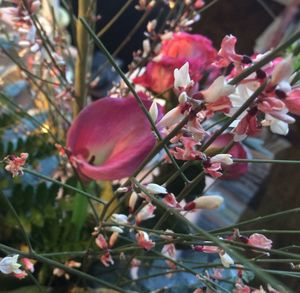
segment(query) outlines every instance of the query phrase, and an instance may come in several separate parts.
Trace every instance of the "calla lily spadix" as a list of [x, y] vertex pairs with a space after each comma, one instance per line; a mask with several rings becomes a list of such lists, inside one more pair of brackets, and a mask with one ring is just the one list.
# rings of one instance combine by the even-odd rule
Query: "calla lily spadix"
[[[125, 98], [118, 98], [106, 97], [94, 102], [82, 110], [69, 129], [67, 136], [67, 146], [71, 152], [71, 160], [82, 178], [98, 180], [111, 180], [124, 178], [132, 175], [135, 170], [148, 154], [155, 144], [155, 137], [151, 130], [151, 126], [145, 115], [139, 107], [134, 97], [130, 96]], [[148, 100], [142, 100], [148, 110], [152, 102]]]

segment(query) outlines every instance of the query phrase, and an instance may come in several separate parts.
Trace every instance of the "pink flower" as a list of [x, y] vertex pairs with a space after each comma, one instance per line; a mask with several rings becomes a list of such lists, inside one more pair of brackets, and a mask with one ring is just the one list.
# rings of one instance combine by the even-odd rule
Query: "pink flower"
[[21, 271], [23, 272], [16, 274], [17, 273], [13, 273], [13, 276], [17, 278], [18, 279], [23, 279], [29, 275], [25, 272], [27, 271]]
[[284, 109], [285, 107], [285, 103], [277, 98], [273, 97], [265, 97], [261, 99], [260, 98], [258, 105], [258, 109], [263, 112], [265, 113], [269, 113], [275, 111], [280, 111]]
[[207, 246], [197, 245], [199, 246], [195, 246], [192, 248], [196, 251], [206, 253], [219, 253], [220, 250], [219, 247], [215, 246]]
[[176, 201], [176, 197], [171, 193], [167, 193], [169, 194], [165, 195], [162, 201], [167, 205], [170, 207], [177, 209], [181, 209], [181, 207], [177, 200]]
[[109, 251], [108, 250], [105, 254], [100, 257], [100, 260], [105, 267], [109, 267], [109, 266], [114, 264], [114, 262], [111, 255]]
[[108, 245], [106, 240], [102, 234], [99, 234], [95, 240], [96, 245], [101, 249], [104, 250], [108, 249]]
[[227, 67], [231, 62], [236, 63], [240, 63], [242, 60], [242, 55], [236, 54], [235, 49], [235, 47], [237, 40], [233, 35], [228, 35], [223, 38], [221, 45], [221, 48], [218, 53], [219, 58], [220, 57], [218, 61], [214, 63], [216, 66], [221, 67]]
[[215, 178], [218, 178], [222, 176], [224, 174], [220, 171], [222, 171], [221, 163], [208, 163], [204, 165], [204, 172]]
[[151, 90], [156, 93], [160, 93], [170, 88], [172, 88], [174, 81], [173, 71], [178, 66], [174, 66], [169, 60], [164, 59], [157, 62], [152, 61], [147, 64], [146, 69], [143, 75], [134, 78], [133, 82], [136, 84], [140, 84], [146, 88]]
[[196, 0], [194, 4], [194, 7], [197, 9], [199, 9], [205, 5], [205, 2], [202, 0]]
[[155, 246], [155, 242], [152, 241], [149, 237], [148, 233], [147, 233], [143, 231], [139, 231], [136, 235], [136, 239], [138, 243], [138, 245], [146, 250], [150, 250], [151, 249]]
[[256, 135], [259, 131], [257, 119], [256, 115], [257, 113], [257, 109], [251, 109], [253, 110], [249, 110], [247, 114], [240, 120], [238, 125], [237, 126], [233, 131], [235, 135], [234, 139], [237, 141], [241, 139], [243, 139], [248, 135]]
[[[161, 252], [163, 255], [174, 260], [175, 260], [176, 254], [176, 248], [174, 244], [173, 243], [169, 243], [169, 244], [164, 245]], [[170, 260], [166, 260], [167, 265], [172, 269], [176, 269], [176, 264]]]
[[164, 39], [162, 42], [161, 50], [159, 55], [155, 57], [155, 61], [148, 63], [146, 67], [146, 71], [140, 76], [134, 79], [134, 83], [143, 85], [145, 87], [157, 93], [163, 92], [169, 88], [172, 88], [174, 81], [173, 71], [177, 68], [181, 68], [188, 61], [190, 65], [189, 72], [192, 80], [199, 81], [202, 77], [204, 71], [208, 69], [216, 56], [216, 52], [212, 45], [210, 40], [203, 36], [195, 34], [191, 34], [183, 32], [173, 33], [172, 38]]
[[[155, 143], [155, 138], [151, 130], [150, 124], [135, 100], [132, 96], [125, 98], [117, 98], [105, 97], [87, 106], [77, 117], [68, 131], [67, 138], [67, 145], [71, 152], [71, 160], [82, 177], [97, 180], [108, 180], [119, 179], [130, 176], [151, 150]], [[151, 102], [144, 100], [142, 101], [149, 110]]]
[[187, 60], [190, 64], [197, 63], [199, 69], [203, 64], [208, 65], [216, 56], [216, 50], [212, 46], [211, 41], [207, 38], [201, 35], [197, 34], [191, 34], [183, 32], [179, 32], [173, 34], [171, 38], [167, 39], [162, 42], [161, 55], [164, 57], [176, 58], [178, 60], [183, 61], [182, 66]]
[[5, 170], [11, 173], [13, 177], [23, 175], [23, 171], [22, 168], [25, 164], [28, 157], [28, 153], [22, 153], [21, 152], [20, 157], [13, 155], [8, 156], [4, 158], [4, 162], [8, 164], [5, 166]]
[[263, 235], [258, 233], [253, 233], [249, 238], [247, 244], [252, 246], [264, 249], [271, 249], [272, 247], [272, 240], [271, 240], [267, 238]]
[[[64, 276], [65, 278], [65, 279], [69, 280], [70, 278], [70, 277], [69, 273], [65, 272], [64, 270], [59, 268], [55, 268], [53, 271], [53, 275], [58, 276], [56, 277], [60, 277]], [[81, 267], [81, 263], [80, 262], [76, 262], [76, 261], [71, 260], [66, 262], [65, 261], [65, 266], [72, 268], [77, 268]]]
[[26, 258], [22, 258], [21, 261], [22, 264], [25, 269], [33, 273], [34, 271], [34, 265], [30, 259]]
[[290, 112], [296, 115], [300, 115], [300, 88], [295, 88], [297, 89], [292, 90], [288, 95], [283, 101]]
[[251, 293], [251, 290], [249, 286], [240, 284], [237, 283], [236, 285], [236, 289], [235, 287], [234, 293]]
[[183, 145], [183, 147], [175, 147], [175, 150], [172, 150], [172, 153], [177, 160], [195, 160], [200, 157], [201, 157], [201, 152], [197, 150], [197, 146], [200, 144], [190, 137], [181, 137], [180, 140]]
[[[248, 164], [246, 163], [234, 163], [231, 165], [222, 165], [223, 173], [222, 179], [232, 179], [237, 178], [244, 174], [248, 171]], [[206, 154], [211, 155], [218, 153], [233, 140], [234, 135], [230, 133], [226, 133], [221, 135], [210, 145], [206, 151]], [[228, 152], [234, 158], [246, 159], [247, 157], [247, 153], [244, 147], [241, 143], [237, 142], [233, 145], [233, 146]]]
[[138, 213], [135, 218], [138, 225], [143, 221], [155, 217], [154, 212], [156, 208], [155, 206], [150, 203], [149, 203], [143, 207]]

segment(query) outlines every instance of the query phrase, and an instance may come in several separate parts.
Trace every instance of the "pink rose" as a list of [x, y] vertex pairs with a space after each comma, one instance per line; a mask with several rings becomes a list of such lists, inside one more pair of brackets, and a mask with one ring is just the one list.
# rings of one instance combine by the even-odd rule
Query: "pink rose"
[[201, 35], [185, 33], [186, 32], [180, 32], [178, 33], [174, 33], [170, 39], [163, 40], [160, 52], [155, 58], [155, 61], [149, 62], [144, 73], [134, 79], [134, 83], [140, 84], [157, 93], [161, 93], [169, 88], [173, 87], [174, 79], [173, 73], [175, 68], [179, 68], [189, 61], [189, 74], [194, 81], [198, 81], [202, 78], [205, 71], [213, 69], [209, 67], [213, 62], [216, 56], [216, 51], [212, 46], [211, 41], [205, 37]]

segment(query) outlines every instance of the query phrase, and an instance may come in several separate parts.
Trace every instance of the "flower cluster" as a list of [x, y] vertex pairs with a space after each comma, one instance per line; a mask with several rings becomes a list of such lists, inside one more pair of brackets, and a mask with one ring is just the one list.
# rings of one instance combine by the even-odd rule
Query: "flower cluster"
[[[21, 258], [20, 261], [22, 263], [18, 263], [19, 256], [17, 253], [16, 255], [10, 256], [5, 257], [0, 260], [0, 269], [1, 273], [11, 275], [19, 279], [23, 279], [27, 276], [27, 272], [25, 271], [34, 272], [34, 266], [30, 259], [26, 258]], [[20, 269], [22, 266], [25, 270]]]
[[28, 157], [29, 156], [28, 153], [21, 153], [19, 157], [15, 155], [12, 155], [8, 156], [3, 159], [4, 163], [6, 163], [5, 170], [11, 173], [13, 177], [17, 176], [21, 176], [23, 175], [23, 171], [22, 168], [25, 164]]

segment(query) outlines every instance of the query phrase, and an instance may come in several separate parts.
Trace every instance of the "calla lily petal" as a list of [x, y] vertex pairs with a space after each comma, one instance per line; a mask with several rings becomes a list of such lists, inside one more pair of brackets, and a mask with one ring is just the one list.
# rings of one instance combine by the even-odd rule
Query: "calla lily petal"
[[[97, 180], [110, 180], [119, 179], [130, 176], [148, 154], [155, 144], [155, 139], [149, 122], [133, 97], [132, 96], [125, 98], [117, 98], [105, 97], [87, 106], [79, 115], [73, 123], [68, 132], [67, 137], [67, 146], [70, 150], [73, 158], [76, 163], [76, 167], [80, 175], [87, 178]], [[145, 105], [149, 110], [151, 105], [151, 101], [142, 100]]]

